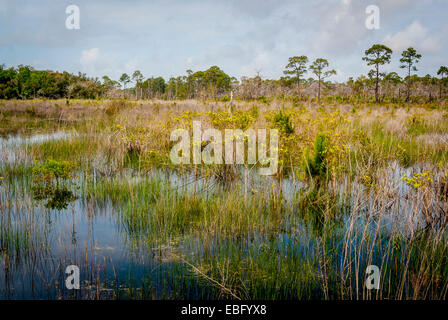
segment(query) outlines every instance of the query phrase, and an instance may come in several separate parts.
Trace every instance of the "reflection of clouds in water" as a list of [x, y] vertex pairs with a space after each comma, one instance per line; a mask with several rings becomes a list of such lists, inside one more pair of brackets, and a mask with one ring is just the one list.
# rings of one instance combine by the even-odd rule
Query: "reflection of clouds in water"
[[43, 143], [49, 141], [55, 140], [68, 139], [74, 136], [76, 134], [61, 131], [49, 134], [36, 134], [29, 137], [24, 137], [19, 135], [13, 136], [9, 136], [5, 138], [0, 137], [0, 160], [6, 163], [27, 162], [27, 156], [25, 151], [22, 147], [28, 145]]
[[[81, 199], [65, 210], [53, 211], [44, 211], [21, 199], [14, 199], [0, 187], [0, 195], [12, 202], [10, 211], [17, 220], [10, 224], [14, 227], [26, 223], [28, 215], [32, 211], [33, 221], [33, 237], [39, 244], [40, 251], [46, 245], [49, 252], [39, 253], [42, 257], [37, 269], [46, 271], [45, 277], [58, 273], [57, 263], [72, 258], [83, 257], [79, 262], [89, 264], [98, 263], [105, 272], [104, 279], [115, 279], [115, 270], [120, 278], [125, 279], [131, 269], [135, 272], [135, 279], [143, 279], [143, 273], [150, 269], [155, 289], [165, 291], [164, 282], [160, 280], [179, 272], [183, 257], [199, 258], [203, 255], [214, 253], [220, 242], [225, 240], [202, 234], [183, 235], [168, 244], [161, 242], [157, 244], [145, 243], [145, 239], [133, 238], [129, 236], [117, 220], [118, 207], [109, 202], [99, 205], [92, 199]], [[351, 201], [345, 227], [349, 226], [351, 218], [355, 219], [355, 228], [362, 230], [367, 222], [373, 226], [368, 230], [374, 235], [378, 215], [384, 214], [381, 224], [387, 233], [392, 231], [394, 226], [398, 224], [402, 230], [410, 230], [415, 227], [413, 220], [409, 218], [418, 208], [413, 207], [413, 191], [399, 179], [405, 172], [408, 176], [414, 171], [422, 170], [422, 167], [404, 168], [397, 163], [393, 163], [377, 176], [382, 194], [371, 193], [362, 185], [347, 178], [341, 179], [335, 187], [343, 200]], [[306, 182], [296, 181], [291, 177], [280, 181], [270, 177], [257, 176], [249, 171], [246, 183], [244, 183], [245, 171], [241, 166], [240, 180], [232, 184], [232, 188], [247, 188], [247, 197], [264, 195], [269, 196], [271, 192], [281, 193], [286, 207], [284, 219], [291, 219], [287, 223], [291, 224], [293, 232], [282, 232], [268, 239], [262, 234], [249, 235], [241, 242], [229, 242], [229, 246], [235, 244], [244, 248], [259, 247], [259, 251], [269, 253], [271, 243], [279, 242], [278, 251], [286, 254], [292, 250], [312, 255], [318, 250], [319, 240], [294, 213], [295, 197], [309, 187]], [[172, 171], [154, 170], [146, 175], [135, 177], [131, 171], [124, 173], [122, 177], [129, 186], [135, 186], [147, 179], [161, 180], [167, 187], [184, 194], [204, 189], [203, 195], [223, 191], [218, 184], [213, 190], [207, 190], [207, 183], [204, 179], [191, 173], [182, 175]], [[38, 143], [54, 139], [68, 138], [71, 134], [55, 133], [48, 135], [37, 135], [27, 138], [13, 137], [1, 140], [0, 146], [5, 149], [27, 143]], [[101, 284], [94, 287], [83, 287], [87, 290], [109, 290]], [[33, 292], [25, 287], [17, 289], [27, 297]], [[24, 257], [24, 262], [29, 262], [33, 255]], [[350, 195], [359, 196], [356, 204]], [[35, 295], [45, 299], [45, 293]], [[93, 214], [87, 214], [90, 205]], [[77, 242], [72, 243], [72, 236], [76, 238]], [[149, 208], [147, 214], [152, 212]]]
[[107, 246], [103, 247], [97, 247], [96, 245], [95, 250], [108, 251], [112, 251], [116, 250], [116, 248]]
[[0, 136], [0, 145], [11, 145], [32, 144], [45, 142], [51, 140], [57, 140], [59, 139], [72, 137], [75, 134], [61, 131], [49, 134], [36, 134], [29, 137], [15, 136], [10, 136], [7, 138], [1, 138]]

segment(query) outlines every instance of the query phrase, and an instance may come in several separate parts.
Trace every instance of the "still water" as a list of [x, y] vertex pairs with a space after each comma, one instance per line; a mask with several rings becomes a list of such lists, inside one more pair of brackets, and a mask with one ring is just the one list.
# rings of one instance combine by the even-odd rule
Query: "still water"
[[[273, 247], [278, 255], [299, 256], [313, 255], [318, 248], [319, 233], [305, 222], [292, 203], [297, 192], [305, 186], [292, 177], [278, 181], [271, 178], [248, 174], [244, 181], [235, 182], [230, 188], [243, 188], [249, 198], [255, 188], [259, 193], [274, 187], [281, 196], [287, 209], [283, 219], [288, 228], [271, 233], [249, 233], [233, 237], [192, 233], [181, 233], [158, 240], [158, 234], [147, 237], [134, 237], [119, 217], [122, 207], [110, 201], [100, 201], [85, 195], [70, 203], [66, 209], [58, 210], [45, 208], [43, 204], [33, 200], [30, 184], [30, 177], [18, 175], [7, 183], [4, 179], [0, 183], [0, 299], [105, 299], [126, 298], [171, 299], [175, 298], [188, 299], [221, 298], [226, 296], [216, 296], [216, 285], [207, 270], [201, 270], [198, 266], [201, 261], [218, 255], [225, 260], [226, 254], [244, 255]], [[189, 193], [196, 193], [200, 196], [210, 196], [215, 192], [225, 193], [226, 189], [203, 179], [197, 179], [192, 175], [183, 175], [165, 170], [156, 169], [143, 175], [136, 175], [132, 172], [122, 173], [130, 184], [146, 179], [158, 179], [174, 190]], [[24, 151], [26, 146], [59, 139], [70, 139], [72, 135], [62, 132], [0, 138], [0, 158], [2, 167], [33, 163]], [[359, 198], [351, 199], [352, 203], [337, 226], [343, 235], [355, 223], [355, 228], [364, 229], [366, 219], [372, 219], [362, 215], [354, 221], [351, 216], [354, 206], [358, 212], [375, 213], [377, 199], [368, 193], [359, 192], [362, 186], [342, 180], [337, 189], [342, 199], [357, 190]], [[389, 214], [382, 222], [387, 230], [397, 226], [387, 221], [397, 221], [394, 217], [401, 214], [401, 225], [409, 222], [409, 218], [400, 213], [415, 210], [406, 198], [409, 191], [405, 184], [399, 183], [395, 190], [401, 200], [395, 201], [389, 209]], [[68, 265], [77, 265], [80, 269], [81, 290], [68, 290], [65, 285], [66, 274], [65, 270]], [[388, 170], [387, 175], [396, 185], [403, 173], [409, 174], [410, 170], [395, 165]], [[376, 224], [374, 219], [370, 221], [374, 233]], [[79, 180], [84, 179], [81, 172]]]

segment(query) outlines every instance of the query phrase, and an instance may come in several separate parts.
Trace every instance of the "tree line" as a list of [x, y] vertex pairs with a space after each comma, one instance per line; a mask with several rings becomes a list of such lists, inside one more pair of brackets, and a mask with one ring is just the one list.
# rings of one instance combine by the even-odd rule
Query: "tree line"
[[[262, 79], [259, 74], [253, 78], [242, 77], [240, 81], [230, 76], [215, 65], [204, 71], [187, 70], [185, 75], [171, 78], [167, 81], [162, 77], [145, 78], [139, 69], [129, 75], [125, 72], [117, 81], [103, 75], [102, 80], [89, 77], [82, 73], [75, 74], [46, 70], [36, 70], [30, 66], [7, 67], [0, 65], [0, 99], [26, 99], [47, 98], [52, 99], [63, 98], [70, 99], [74, 98], [83, 99], [120, 98], [147, 99], [157, 98], [162, 99], [224, 98], [229, 96], [230, 92], [240, 99], [253, 99], [277, 96], [294, 96], [300, 99], [315, 98], [319, 101], [323, 95], [342, 98], [352, 96], [363, 98], [373, 98], [377, 103], [387, 99], [408, 101], [413, 97], [423, 97], [429, 100], [444, 99], [447, 84], [448, 68], [442, 65], [438, 70], [436, 76], [427, 75], [423, 77], [416, 76], [417, 66], [422, 57], [413, 47], [402, 52], [399, 67], [406, 71], [402, 78], [397, 72], [382, 72], [382, 66], [390, 64], [393, 51], [385, 45], [375, 44], [364, 52], [363, 60], [372, 68], [367, 75], [361, 75], [356, 80], [351, 77], [347, 82], [340, 83], [328, 81], [331, 76], [336, 75], [336, 70], [330, 69], [328, 59], [318, 58], [310, 63], [306, 55], [290, 57], [284, 69], [284, 76], [277, 80]], [[314, 77], [304, 77], [309, 71]]]
[[30, 66], [26, 66], [20, 65], [16, 68], [12, 67], [6, 69], [4, 65], [0, 65], [0, 99], [24, 99], [47, 98], [53, 99], [74, 97], [91, 99], [103, 96], [107, 93], [107, 85], [102, 83], [97, 79], [87, 77], [86, 74], [79, 73], [78, 75], [74, 75], [67, 72], [61, 72], [45, 70], [36, 70]]

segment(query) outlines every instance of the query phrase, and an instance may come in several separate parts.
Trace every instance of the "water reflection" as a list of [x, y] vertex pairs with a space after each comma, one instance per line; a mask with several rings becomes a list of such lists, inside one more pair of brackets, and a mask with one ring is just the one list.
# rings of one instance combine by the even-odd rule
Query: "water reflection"
[[[291, 177], [280, 180], [259, 176], [242, 168], [238, 175], [244, 178], [223, 184], [191, 173], [181, 175], [171, 171], [155, 169], [144, 175], [138, 175], [131, 171], [120, 177], [130, 186], [138, 186], [146, 181], [160, 181], [174, 193], [209, 197], [215, 194], [225, 195], [231, 189], [240, 189], [244, 201], [261, 195], [270, 201], [270, 214], [278, 216], [266, 218], [266, 232], [248, 232], [222, 236], [218, 233], [201, 234], [183, 231], [163, 237], [158, 234], [147, 235], [155, 230], [145, 229], [140, 232], [128, 228], [121, 218], [126, 207], [110, 198], [98, 199], [81, 190], [77, 196], [67, 184], [50, 184], [36, 189], [25, 175], [12, 184], [0, 183], [0, 299], [115, 298], [139, 297], [144, 298], [181, 298], [185, 299], [216, 298], [216, 288], [197, 273], [210, 274], [214, 258], [224, 263], [217, 268], [226, 268], [225, 262], [234, 259], [244, 265], [247, 256], [263, 258], [274, 252], [277, 257], [291, 257], [295, 259], [319, 255], [325, 243], [325, 228], [330, 222], [334, 229], [340, 230], [340, 238], [330, 240], [340, 244], [340, 250], [334, 252], [336, 263], [342, 264], [347, 258], [343, 253], [343, 245], [355, 248], [364, 240], [353, 236], [355, 231], [367, 228], [369, 236], [375, 235], [379, 223], [385, 234], [399, 228], [403, 234], [415, 231], [419, 224], [412, 214], [419, 210], [413, 202], [408, 200], [410, 189], [399, 179], [403, 173], [409, 174], [412, 168], [404, 169], [394, 163], [385, 171], [386, 183], [390, 183], [388, 190], [393, 190], [395, 196], [379, 195], [369, 191], [362, 185], [347, 179], [339, 181], [336, 189], [329, 193], [326, 186], [321, 185], [313, 188]], [[19, 148], [23, 144], [70, 137], [63, 133], [24, 138], [16, 137], [0, 140], [0, 153], [5, 162], [26, 161]], [[81, 290], [75, 292], [64, 289], [65, 267], [71, 264], [79, 265], [82, 277]], [[147, 203], [154, 200], [143, 191], [127, 201], [149, 205], [146, 215], [151, 215], [154, 208]], [[92, 178], [94, 186], [119, 177], [103, 177], [94, 172]], [[195, 270], [189, 263], [205, 261], [210, 261]], [[367, 249], [355, 253], [359, 258], [370, 253]], [[85, 177], [81, 172], [78, 183], [83, 186]], [[388, 212], [385, 216], [377, 217], [377, 212]], [[153, 197], [163, 197], [161, 193]]]

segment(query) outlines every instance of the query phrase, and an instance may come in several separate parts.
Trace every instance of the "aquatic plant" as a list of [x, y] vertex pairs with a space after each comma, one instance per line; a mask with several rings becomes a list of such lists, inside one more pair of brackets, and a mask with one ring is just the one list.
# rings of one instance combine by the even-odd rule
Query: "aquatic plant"
[[65, 161], [58, 161], [50, 159], [43, 164], [33, 166], [33, 186], [32, 188], [35, 200], [40, 201], [46, 200], [45, 207], [59, 210], [67, 208], [69, 202], [73, 202], [76, 198], [71, 190], [67, 186], [67, 181], [72, 178], [72, 174], [76, 167], [76, 163]]

